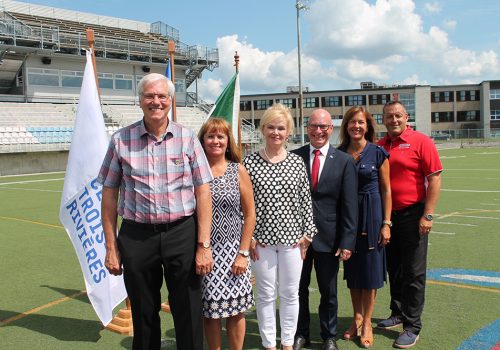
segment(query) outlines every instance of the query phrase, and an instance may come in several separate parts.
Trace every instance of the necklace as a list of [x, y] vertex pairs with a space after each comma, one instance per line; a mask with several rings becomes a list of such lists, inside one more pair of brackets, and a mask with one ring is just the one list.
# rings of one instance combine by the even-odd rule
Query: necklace
[[[274, 164], [275, 162], [272, 161], [266, 150], [266, 147], [264, 147], [263, 150], [265, 155], [269, 162]], [[277, 154], [277, 157], [280, 157], [281, 150], [280, 149], [280, 153]], [[279, 159], [276, 163], [280, 161]]]
[[351, 149], [348, 148], [348, 153], [350, 153], [353, 158], [357, 160], [360, 156], [364, 149], [366, 145], [366, 142], [360, 149], [355, 151]]

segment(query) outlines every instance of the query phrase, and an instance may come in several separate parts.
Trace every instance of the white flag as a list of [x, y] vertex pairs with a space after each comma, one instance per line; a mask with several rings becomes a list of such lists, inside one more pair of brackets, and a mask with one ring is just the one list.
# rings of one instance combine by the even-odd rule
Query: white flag
[[104, 233], [101, 221], [101, 210], [102, 186], [98, 184], [96, 179], [108, 147], [108, 137], [106, 132], [97, 89], [95, 79], [91, 53], [87, 51], [87, 60], [83, 78], [79, 102], [68, 160], [60, 209], [60, 220], [64, 226], [73, 244], [82, 269], [88, 296], [100, 320], [105, 326], [111, 322], [113, 315], [113, 309], [127, 297], [122, 276], [117, 277], [109, 274], [105, 266], [105, 244]]

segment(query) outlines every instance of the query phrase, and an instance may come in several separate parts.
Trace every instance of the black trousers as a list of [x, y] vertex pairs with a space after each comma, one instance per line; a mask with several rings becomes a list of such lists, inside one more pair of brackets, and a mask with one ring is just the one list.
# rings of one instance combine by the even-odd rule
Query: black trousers
[[390, 286], [391, 302], [390, 306], [393, 316], [401, 316], [403, 319], [403, 328], [415, 334], [419, 334], [422, 327], [421, 316], [423, 310], [425, 298], [426, 272], [427, 257], [428, 235], [419, 235], [419, 221], [423, 213], [424, 207], [424, 203], [418, 203], [403, 210], [393, 211], [392, 216], [393, 226], [391, 230], [391, 241], [386, 247], [387, 263]]
[[177, 349], [188, 350], [203, 349], [202, 305], [201, 300], [201, 278], [195, 274], [195, 256], [197, 237], [197, 226], [194, 218], [190, 217], [171, 224], [154, 225], [150, 224], [142, 224], [124, 220], [121, 226], [118, 238], [118, 245], [123, 265], [125, 286], [131, 303], [134, 332], [133, 345], [133, 350], [159, 350], [161, 345], [161, 332], [159, 312], [161, 307], [161, 297], [160, 290], [165, 277], [169, 295], [168, 299], [175, 326]]
[[299, 287], [299, 313], [296, 336], [301, 336], [310, 340], [310, 320], [309, 297], [309, 287], [311, 279], [312, 268], [314, 264], [320, 296], [320, 303], [318, 309], [320, 324], [320, 334], [323, 340], [330, 338], [335, 338], [337, 334], [337, 314], [338, 310], [337, 289], [337, 277], [339, 269], [339, 260], [334, 253], [315, 252], [311, 245], [307, 252], [306, 258], [303, 263]]

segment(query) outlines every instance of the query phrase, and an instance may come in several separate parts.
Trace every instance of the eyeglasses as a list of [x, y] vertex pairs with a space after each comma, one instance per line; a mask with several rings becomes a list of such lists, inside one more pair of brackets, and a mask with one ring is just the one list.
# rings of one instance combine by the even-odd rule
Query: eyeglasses
[[161, 102], [165, 102], [170, 97], [169, 95], [159, 94], [142, 94], [143, 99], [147, 101], [151, 101], [155, 99], [156, 96]]
[[327, 131], [331, 125], [325, 124], [308, 124], [307, 127], [312, 130], [317, 130], [315, 129], [320, 128], [321, 131]]

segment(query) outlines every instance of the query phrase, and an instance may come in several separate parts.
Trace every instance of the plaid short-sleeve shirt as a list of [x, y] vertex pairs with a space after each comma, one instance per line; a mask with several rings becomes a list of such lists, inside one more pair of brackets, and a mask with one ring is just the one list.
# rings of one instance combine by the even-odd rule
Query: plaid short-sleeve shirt
[[196, 206], [196, 201], [193, 188], [212, 181], [212, 176], [209, 165], [201, 145], [192, 131], [174, 122], [169, 122], [166, 132], [162, 137], [158, 139], [147, 131], [143, 119], [121, 129], [112, 135], [110, 143], [97, 180], [105, 187], [119, 187], [118, 215], [130, 220], [143, 223], [168, 223], [193, 214]]

